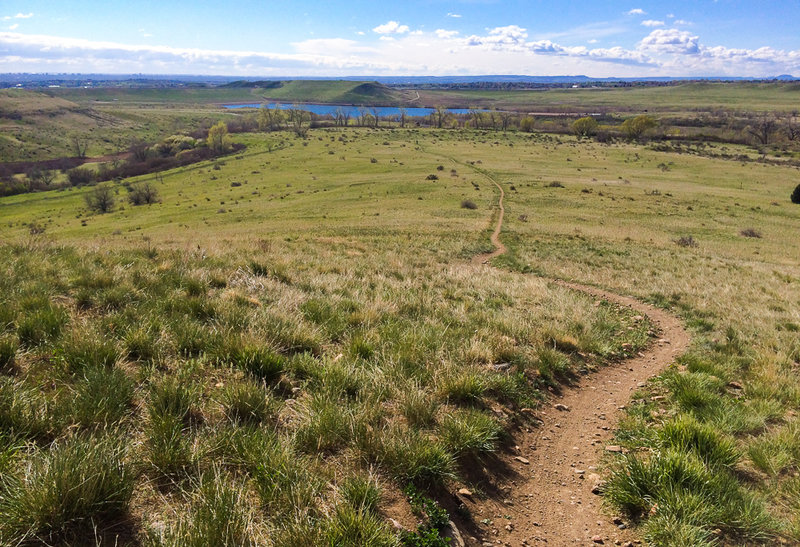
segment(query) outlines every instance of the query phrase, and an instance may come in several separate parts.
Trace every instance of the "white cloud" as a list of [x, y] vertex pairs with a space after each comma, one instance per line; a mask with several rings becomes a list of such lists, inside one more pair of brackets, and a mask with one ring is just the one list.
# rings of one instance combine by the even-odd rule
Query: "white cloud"
[[33, 13], [22, 14], [24, 13], [17, 13], [16, 15], [10, 16], [6, 16], [2, 17], [2, 20], [7, 21], [13, 19], [27, 19], [33, 17]]
[[12, 25], [11, 25], [7, 28], [10, 30], [16, 30], [19, 26], [19, 24], [17, 23]]
[[765, 47], [752, 50], [703, 45], [698, 35], [677, 29], [654, 29], [633, 47], [598, 48], [591, 46], [567, 46], [554, 39], [530, 39], [526, 29], [515, 24], [486, 30], [480, 34], [465, 36], [443, 29], [416, 34], [412, 32], [380, 36], [391, 40], [354, 38], [311, 39], [292, 43], [293, 53], [246, 51], [207, 50], [146, 45], [134, 45], [0, 31], [0, 72], [80, 72], [243, 75], [269, 77], [302, 76], [343, 76], [357, 74], [392, 75], [444, 75], [502, 73], [525, 74], [586, 74], [592, 76], [691, 76], [726, 75], [765, 76], [786, 73], [800, 73], [800, 51], [786, 51]]
[[447, 13], [447, 17], [454, 18], [461, 18], [462, 16], [462, 15], [454, 13]]
[[438, 29], [434, 32], [438, 38], [445, 39], [453, 38], [459, 34], [459, 31], [453, 30]]
[[655, 27], [664, 26], [665, 22], [664, 21], [654, 20], [645, 20], [641, 22], [642, 27], [643, 26], [650, 27]]
[[699, 37], [691, 35], [688, 31], [682, 31], [675, 29], [657, 29], [652, 32], [638, 44], [638, 49], [656, 54], [696, 54], [700, 52]]
[[594, 44], [599, 42], [599, 40], [595, 39], [591, 39], [587, 41], [589, 42], [587, 43]]
[[674, 21], [673, 24], [677, 25], [688, 26], [693, 25], [693, 23], [689, 21], [681, 19], [678, 19]]
[[628, 15], [645, 15], [646, 13], [643, 9], [637, 8], [633, 8], [635, 9], [631, 9], [628, 13]]
[[383, 34], [401, 34], [408, 33], [410, 29], [407, 25], [402, 25], [397, 22], [392, 20], [382, 25], [380, 25], [372, 29], [374, 33]]

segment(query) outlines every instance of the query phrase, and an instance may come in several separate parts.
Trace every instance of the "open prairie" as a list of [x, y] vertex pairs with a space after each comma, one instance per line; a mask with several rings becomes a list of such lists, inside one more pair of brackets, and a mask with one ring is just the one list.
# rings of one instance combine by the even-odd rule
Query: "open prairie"
[[[606, 143], [538, 131], [404, 128], [342, 127], [236, 133], [239, 152], [153, 174], [0, 198], [0, 540], [8, 544], [243, 545], [445, 545], [444, 536], [459, 536], [468, 545], [647, 541], [657, 546], [800, 542], [800, 430], [796, 419], [800, 404], [800, 206], [788, 199], [800, 178], [789, 153], [729, 143], [675, 146], [611, 139]], [[573, 393], [596, 389], [597, 370], [620, 370], [658, 354], [652, 370], [641, 377], [607, 415], [575, 407], [552, 410]], [[677, 315], [692, 338], [686, 351], [656, 352], [667, 343], [664, 322]], [[572, 470], [570, 479], [533, 491], [530, 482], [556, 460]], [[554, 452], [563, 424], [586, 424], [574, 452]], [[489, 237], [498, 225], [501, 191], [504, 216], [499, 237], [507, 252], [484, 264], [473, 259], [494, 249]], [[535, 497], [564, 500], [555, 523], [538, 518]], [[188, 109], [181, 123], [223, 117], [219, 112], [172, 104], [157, 110]], [[753, 91], [751, 106], [783, 110], [782, 90], [762, 96]], [[130, 197], [147, 185], [157, 198], [140, 206]], [[108, 191], [110, 206], [103, 214], [94, 205], [100, 187]], [[56, 107], [69, 109], [79, 97], [63, 93]], [[626, 295], [659, 309], [635, 307], [613, 295]], [[565, 280], [609, 291], [592, 293]]]

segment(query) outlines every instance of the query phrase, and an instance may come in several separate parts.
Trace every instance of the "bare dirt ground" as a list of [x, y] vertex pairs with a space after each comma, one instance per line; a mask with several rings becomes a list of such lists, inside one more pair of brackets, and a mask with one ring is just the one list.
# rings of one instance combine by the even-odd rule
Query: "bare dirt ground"
[[[592, 545], [622, 545], [639, 543], [624, 522], [603, 511], [601, 497], [592, 492], [601, 480], [595, 471], [605, 451], [620, 450], [610, 444], [614, 430], [633, 393], [650, 378], [663, 370], [689, 346], [690, 336], [675, 316], [630, 297], [618, 295], [594, 287], [552, 279], [554, 284], [584, 293], [598, 299], [629, 307], [652, 322], [657, 330], [657, 338], [650, 348], [638, 355], [583, 377], [553, 396], [541, 407], [532, 411], [522, 422], [531, 424], [512, 433], [511, 450], [498, 455], [493, 461], [477, 464], [476, 475], [491, 478], [489, 484], [481, 484], [481, 494], [462, 489], [455, 497], [454, 504], [470, 514], [469, 518], [455, 518], [463, 543], [457, 540], [450, 544], [531, 546]], [[500, 191], [499, 214], [492, 241], [496, 248], [492, 253], [475, 257], [474, 263], [484, 264], [506, 251], [499, 239], [504, 215], [502, 186], [493, 181]]]

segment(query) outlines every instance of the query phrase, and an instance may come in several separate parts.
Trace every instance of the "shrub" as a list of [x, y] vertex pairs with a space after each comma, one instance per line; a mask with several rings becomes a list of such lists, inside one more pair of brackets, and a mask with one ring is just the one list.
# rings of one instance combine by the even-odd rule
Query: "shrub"
[[683, 236], [673, 241], [678, 245], [684, 247], [696, 247], [700, 244], [690, 235], [686, 236]]
[[131, 204], [135, 206], [147, 204], [153, 204], [160, 201], [156, 187], [147, 181], [133, 186], [129, 189], [128, 200]]
[[575, 120], [572, 124], [572, 131], [579, 137], [589, 137], [595, 134], [598, 128], [598, 123], [592, 116], [587, 116]]
[[68, 181], [73, 186], [93, 183], [96, 179], [96, 172], [88, 168], [76, 167], [67, 172]]
[[31, 541], [41, 541], [48, 544], [59, 543], [66, 533], [91, 532], [93, 527], [99, 528], [118, 522], [119, 516], [126, 511], [133, 490], [134, 474], [124, 462], [124, 453], [121, 440], [114, 438], [76, 437], [48, 449], [36, 452], [22, 474], [6, 477], [4, 488], [0, 489], [0, 537], [9, 544], [19, 544]]
[[740, 235], [751, 238], [761, 238], [762, 234], [758, 231], [752, 228], [747, 228], [749, 229], [744, 229], [740, 231]]
[[474, 210], [478, 208], [477, 204], [470, 200], [462, 200], [461, 204], [461, 208], [472, 210]]
[[87, 207], [92, 211], [102, 214], [107, 213], [112, 211], [115, 203], [115, 199], [113, 191], [108, 184], [100, 184], [84, 195], [84, 197]]
[[800, 184], [797, 185], [791, 195], [791, 202], [796, 204], [800, 204]]

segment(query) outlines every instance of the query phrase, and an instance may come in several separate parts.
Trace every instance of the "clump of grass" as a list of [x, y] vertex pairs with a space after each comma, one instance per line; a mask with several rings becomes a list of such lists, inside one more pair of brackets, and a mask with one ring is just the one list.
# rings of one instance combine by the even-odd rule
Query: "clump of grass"
[[129, 359], [143, 363], [151, 363], [156, 362], [162, 353], [160, 334], [155, 325], [143, 325], [138, 327], [128, 330], [123, 337], [123, 345]]
[[113, 437], [75, 437], [36, 452], [25, 467], [25, 471], [5, 477], [5, 483], [0, 492], [0, 538], [9, 544], [20, 544], [32, 541], [42, 541], [50, 544], [59, 542], [72, 536], [91, 532], [93, 526], [102, 527], [116, 522], [127, 509], [133, 490], [134, 474], [124, 460], [124, 451], [121, 440]]
[[189, 496], [192, 501], [189, 513], [160, 533], [151, 532], [150, 539], [154, 545], [166, 547], [204, 547], [208, 546], [231, 547], [246, 547], [258, 544], [254, 530], [254, 516], [244, 485], [236, 483], [216, 466], [209, 472], [201, 474]]
[[268, 420], [274, 415], [274, 403], [265, 388], [264, 384], [248, 381], [227, 386], [223, 391], [221, 401], [226, 418], [234, 423], [244, 423], [259, 424]]
[[357, 510], [362, 512], [377, 513], [381, 495], [380, 487], [376, 481], [372, 476], [352, 475], [344, 480], [339, 487], [339, 491], [344, 501]]
[[424, 485], [432, 485], [439, 484], [455, 477], [455, 460], [442, 444], [417, 431], [396, 427], [391, 427], [376, 434], [364, 444], [365, 456], [369, 459], [378, 462], [390, 475], [399, 481]]
[[372, 512], [358, 509], [348, 504], [344, 504], [337, 507], [333, 515], [327, 523], [324, 538], [325, 544], [332, 545], [370, 547], [398, 547], [399, 543], [393, 531], [385, 521]]
[[800, 462], [800, 426], [794, 421], [785, 426], [777, 428], [753, 441], [747, 448], [747, 454], [755, 466], [762, 471], [772, 476], [778, 475]]
[[461, 204], [461, 208], [466, 209], [472, 210], [476, 210], [478, 207], [476, 203], [474, 201], [470, 200], [462, 200]]
[[434, 424], [436, 419], [436, 414], [440, 405], [436, 400], [423, 390], [418, 388], [412, 388], [402, 392], [399, 402], [401, 412], [410, 426], [415, 427], [428, 427]]
[[493, 452], [496, 448], [502, 432], [502, 426], [498, 421], [484, 412], [474, 409], [460, 409], [445, 415], [441, 422], [439, 433], [442, 443], [446, 449], [457, 457], [468, 456], [477, 456], [489, 452]]
[[295, 443], [300, 450], [311, 453], [322, 452], [333, 452], [345, 446], [354, 436], [358, 427], [363, 424], [364, 412], [352, 403], [345, 403], [327, 394], [315, 394], [303, 410], [303, 419], [295, 434]]
[[660, 438], [662, 446], [681, 452], [690, 452], [696, 455], [707, 466], [712, 469], [721, 468], [731, 469], [741, 457], [734, 441], [722, 436], [714, 426], [700, 423], [690, 416], [685, 415], [666, 422], [660, 432]]
[[735, 476], [724, 468], [710, 468], [693, 452], [666, 448], [658, 451], [646, 458], [634, 454], [624, 456], [617, 466], [604, 490], [606, 500], [633, 519], [649, 517], [645, 527], [645, 538], [652, 541], [664, 534], [678, 534], [674, 537], [690, 536], [711, 543], [716, 529], [740, 541], [764, 541], [770, 538], [774, 525], [761, 502], [739, 484]]
[[116, 424], [126, 416], [131, 407], [135, 387], [135, 383], [122, 371], [118, 369], [99, 367], [88, 367], [83, 372], [76, 384], [74, 394], [67, 407], [63, 417], [86, 428], [93, 427], [106, 427]]
[[438, 386], [441, 397], [449, 402], [460, 404], [475, 404], [479, 403], [487, 391], [488, 387], [484, 374], [474, 370], [466, 370], [459, 372], [452, 370], [441, 375], [438, 379]]
[[148, 457], [151, 464], [158, 472], [166, 476], [173, 476], [184, 472], [193, 462], [191, 443], [186, 432], [197, 396], [194, 389], [173, 379], [168, 379], [152, 387], [147, 408], [149, 417], [149, 427], [147, 431], [147, 439]]
[[68, 314], [61, 308], [52, 304], [48, 301], [38, 308], [25, 311], [17, 322], [17, 334], [22, 345], [26, 347], [33, 347], [57, 340], [68, 320]]
[[245, 346], [235, 350], [230, 357], [232, 365], [265, 382], [271, 382], [277, 379], [286, 367], [286, 358], [272, 351], [268, 348], [259, 346]]
[[15, 360], [19, 345], [16, 337], [10, 336], [0, 336], [0, 373], [12, 373], [15, 368]]
[[12, 437], [19, 437], [24, 439], [43, 440], [50, 438], [57, 430], [54, 405], [38, 387], [33, 387], [6, 377], [0, 377], [0, 431], [8, 434]]
[[61, 344], [61, 355], [69, 372], [75, 373], [87, 368], [112, 367], [117, 361], [119, 357], [119, 351], [114, 341], [98, 333], [83, 329], [72, 332]]

